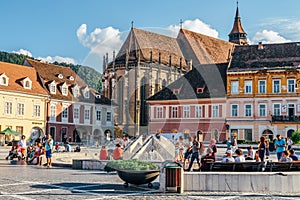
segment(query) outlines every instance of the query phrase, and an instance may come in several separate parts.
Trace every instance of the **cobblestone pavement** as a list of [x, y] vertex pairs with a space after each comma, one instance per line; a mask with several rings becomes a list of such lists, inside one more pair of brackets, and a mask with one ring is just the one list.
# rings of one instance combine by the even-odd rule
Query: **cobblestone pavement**
[[[300, 194], [259, 194], [245, 193], [241, 194], [235, 193], [220, 193], [204, 192], [177, 194], [171, 193], [161, 193], [156, 189], [151, 189], [146, 186], [148, 185], [137, 186], [129, 185], [128, 189], [123, 187], [123, 182], [116, 173], [107, 173], [100, 171], [76, 170], [65, 168], [54, 167], [50, 169], [42, 167], [23, 165], [11, 165], [9, 161], [4, 160], [0, 160], [0, 200], [41, 200], [45, 199], [50, 200], [54, 200], [69, 199], [67, 200], [78, 199], [94, 200], [101, 199], [116, 199], [120, 200], [133, 199], [141, 200], [164, 199], [178, 199], [182, 200], [189, 199], [270, 199], [300, 199]], [[154, 181], [154, 186], [158, 186], [158, 183]]]

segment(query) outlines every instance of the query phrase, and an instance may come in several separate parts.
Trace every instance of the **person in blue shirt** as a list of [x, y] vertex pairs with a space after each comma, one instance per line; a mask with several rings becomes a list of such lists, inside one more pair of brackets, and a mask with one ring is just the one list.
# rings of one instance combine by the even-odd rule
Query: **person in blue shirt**
[[45, 148], [47, 163], [47, 168], [51, 168], [52, 166], [52, 155], [53, 143], [53, 139], [52, 139], [50, 134], [47, 134], [45, 144]]
[[275, 142], [275, 146], [277, 155], [278, 162], [280, 160], [282, 156], [282, 152], [285, 151], [286, 144], [285, 139], [280, 136], [280, 134], [279, 134], [275, 137], [277, 138]]

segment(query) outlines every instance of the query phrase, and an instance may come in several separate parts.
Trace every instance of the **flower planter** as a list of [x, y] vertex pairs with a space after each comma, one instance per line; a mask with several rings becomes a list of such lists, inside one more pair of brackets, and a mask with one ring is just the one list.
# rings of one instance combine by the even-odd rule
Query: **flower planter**
[[118, 170], [117, 172], [120, 178], [124, 181], [125, 181], [124, 186], [127, 187], [128, 187], [129, 182], [131, 184], [138, 185], [147, 184], [148, 182], [148, 187], [150, 188], [154, 187], [153, 186], [151, 182], [155, 180], [158, 176], [160, 172], [159, 170]]

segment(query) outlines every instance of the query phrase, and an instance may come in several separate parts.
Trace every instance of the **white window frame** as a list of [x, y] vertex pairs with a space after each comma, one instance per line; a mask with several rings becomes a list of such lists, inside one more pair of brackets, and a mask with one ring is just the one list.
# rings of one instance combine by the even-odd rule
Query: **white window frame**
[[12, 102], [6, 101], [4, 104], [4, 113], [8, 115], [11, 115], [12, 113]]
[[171, 109], [171, 118], [178, 118], [178, 106], [172, 106]]
[[[288, 79], [287, 82], [287, 92], [290, 93], [295, 93], [295, 86], [296, 82], [295, 79]], [[292, 83], [289, 82], [292, 81]]]
[[231, 81], [231, 94], [239, 94], [239, 81], [238, 81], [234, 80], [236, 81]]
[[112, 120], [112, 115], [110, 111], [107, 111], [106, 116], [106, 122], [111, 122]]
[[[31, 89], [32, 87], [32, 82], [28, 77], [24, 79], [24, 83], [23, 87], [26, 89]], [[28, 87], [27, 85], [28, 82]]]
[[[260, 104], [259, 103], [258, 108], [259, 117], [266, 117], [267, 115], [267, 104]], [[262, 112], [264, 112], [264, 115], [262, 115]], [[263, 106], [264, 106], [264, 108], [260, 107]]]
[[[277, 94], [278, 93], [282, 92], [281, 91], [281, 80], [275, 79], [273, 80], [272, 81], [272, 92]], [[277, 82], [278, 80], [279, 84], [278, 86], [276, 85], [278, 87], [275, 87], [275, 82]], [[277, 90], [278, 88], [278, 92]]]
[[[238, 117], [239, 113], [238, 111], [239, 107], [239, 105], [237, 104], [231, 104], [231, 117]], [[233, 106], [236, 106], [236, 109], [233, 109]], [[233, 114], [236, 113], [236, 115]]]
[[50, 121], [56, 121], [56, 104], [55, 103], [51, 103], [50, 106]]
[[[281, 114], [281, 104], [279, 103], [274, 103], [273, 106], [273, 116], [280, 116]], [[279, 113], [275, 112], [275, 104], [276, 105], [280, 106], [277, 108], [276, 109], [276, 110], [280, 111], [278, 112]]]
[[62, 107], [62, 113], [61, 117], [62, 115], [62, 120], [63, 122], [67, 122], [68, 120], [68, 113], [69, 113], [68, 109], [69, 105], [63, 104]]
[[196, 105], [195, 108], [195, 117], [198, 118], [202, 118], [202, 105]]
[[186, 118], [190, 118], [190, 106], [183, 106], [183, 117]]
[[56, 94], [56, 84], [57, 83], [53, 82], [49, 85], [49, 90], [51, 94]]
[[219, 105], [212, 105], [212, 118], [218, 118], [219, 116]]
[[41, 115], [41, 106], [36, 104], [35, 106], [34, 104], [34, 108], [33, 111], [34, 117], [40, 117]]
[[252, 80], [248, 80], [244, 82], [245, 86], [244, 85], [245, 89], [244, 87], [245, 94], [252, 94]]
[[156, 106], [156, 116], [155, 114], [156, 117], [154, 118], [161, 119], [163, 118], [163, 107], [162, 106], [158, 106], [157, 108]]
[[[252, 104], [245, 104], [244, 109], [244, 116], [247, 117], [252, 117]], [[249, 106], [250, 106], [250, 109], [246, 107]], [[249, 114], [250, 111], [250, 116]]]
[[[259, 80], [258, 83], [258, 93], [261, 94], [265, 94], [266, 92], [266, 80]], [[265, 84], [260, 84], [263, 83]]]
[[102, 114], [101, 110], [96, 110], [96, 121], [101, 121], [102, 116], [100, 115]]
[[23, 103], [17, 103], [17, 115], [20, 116], [24, 116], [25, 110], [25, 104]]
[[1, 74], [3, 75], [0, 75], [0, 85], [8, 86], [9, 79], [5, 74]]
[[67, 87], [66, 83], [63, 84], [61, 90], [62, 88], [62, 95], [64, 96], [68, 96], [68, 85]]

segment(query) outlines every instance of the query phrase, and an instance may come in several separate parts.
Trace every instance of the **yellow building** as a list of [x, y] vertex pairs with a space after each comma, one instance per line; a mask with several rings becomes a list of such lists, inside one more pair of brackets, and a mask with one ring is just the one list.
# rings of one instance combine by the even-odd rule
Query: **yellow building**
[[[0, 62], [0, 129], [1, 131], [8, 127], [25, 135], [28, 142], [30, 138], [36, 138], [44, 135], [46, 121], [46, 117], [45, 113], [46, 109], [46, 103], [49, 96], [39, 81], [40, 80], [34, 68], [2, 62]], [[19, 137], [8, 135], [6, 137], [6, 142], [15, 139], [19, 139]], [[4, 139], [4, 135], [0, 135], [0, 141], [3, 145]]]

